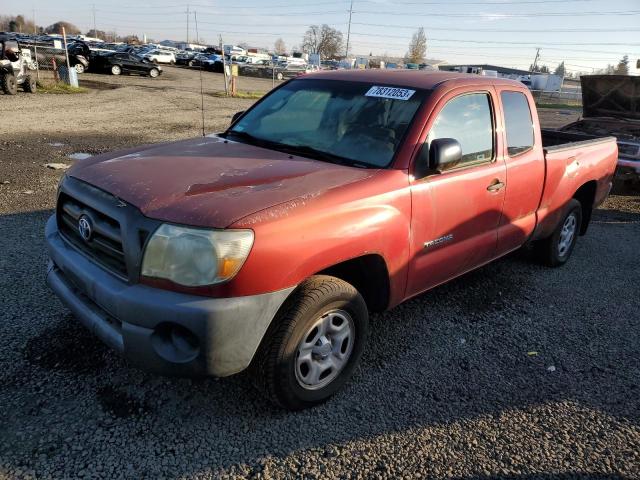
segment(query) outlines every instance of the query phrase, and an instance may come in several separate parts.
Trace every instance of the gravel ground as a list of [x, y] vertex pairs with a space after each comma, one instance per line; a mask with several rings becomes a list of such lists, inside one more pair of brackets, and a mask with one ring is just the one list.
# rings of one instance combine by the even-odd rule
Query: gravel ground
[[[640, 317], [638, 313], [640, 198], [638, 192], [617, 192], [597, 211], [587, 237], [581, 237], [570, 262], [561, 269], [543, 269], [522, 254], [510, 256], [373, 318], [371, 339], [360, 368], [347, 388], [324, 406], [294, 414], [273, 409], [250, 386], [245, 375], [219, 380], [169, 379], [141, 372], [110, 352], [75, 321], [43, 284], [46, 260], [43, 238], [44, 223], [53, 208], [55, 185], [61, 173], [42, 166], [49, 162], [71, 162], [65, 155], [77, 151], [95, 153], [134, 144], [198, 135], [199, 96], [170, 85], [160, 92], [145, 87], [166, 86], [146, 78], [83, 76], [96, 89], [82, 95], [0, 97], [6, 120], [0, 145], [0, 225], [2, 252], [0, 266], [0, 478], [429, 478], [640, 478]], [[207, 121], [212, 131], [226, 126], [232, 113], [247, 107], [251, 102], [207, 97]], [[174, 80], [179, 87], [195, 82], [194, 73], [170, 69], [162, 81]], [[542, 110], [544, 125], [570, 121], [572, 116]], [[118, 90], [104, 86], [118, 81]]]

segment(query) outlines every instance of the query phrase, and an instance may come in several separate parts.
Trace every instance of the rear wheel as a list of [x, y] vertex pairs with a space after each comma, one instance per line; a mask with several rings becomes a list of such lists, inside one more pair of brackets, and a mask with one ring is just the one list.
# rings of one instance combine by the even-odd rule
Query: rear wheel
[[567, 212], [553, 233], [549, 238], [541, 240], [535, 244], [536, 253], [539, 259], [546, 265], [552, 267], [557, 267], [565, 264], [570, 257], [575, 246], [580, 231], [582, 220], [582, 210], [580, 202], [575, 199], [571, 199], [567, 208]]
[[194, 65], [194, 61], [192, 60], [191, 60], [188, 62], [188, 66], [191, 67], [195, 66]]
[[155, 78], [159, 76], [159, 70], [156, 68], [152, 68], [149, 72], [150, 77]]
[[368, 334], [368, 312], [363, 298], [353, 286], [337, 278], [328, 276], [314, 276], [302, 284], [287, 301], [273, 322], [254, 360], [253, 373], [256, 385], [276, 404], [290, 410], [300, 410], [324, 402], [339, 390], [350, 378], [361, 357]]
[[118, 65], [113, 65], [111, 68], [111, 73], [114, 75], [120, 75], [122, 72], [122, 70], [120, 66]]
[[17, 83], [16, 79], [14, 75], [9, 73], [7, 73], [0, 76], [0, 85], [5, 94], [12, 95], [17, 94]]
[[24, 81], [23, 85], [22, 85], [25, 92], [30, 93], [36, 93], [37, 87], [36, 79], [34, 77], [28, 76], [26, 76]]
[[284, 76], [282, 72], [278, 72], [276, 75], [277, 80], [283, 80]]
[[81, 63], [79, 63], [75, 65], [76, 72], [79, 74], [83, 74], [85, 72], [85, 68], [83, 64]]

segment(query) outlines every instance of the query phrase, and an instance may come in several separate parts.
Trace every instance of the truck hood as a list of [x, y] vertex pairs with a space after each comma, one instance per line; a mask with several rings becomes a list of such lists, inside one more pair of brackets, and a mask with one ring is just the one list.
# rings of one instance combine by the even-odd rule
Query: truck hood
[[616, 75], [590, 75], [581, 77], [581, 82], [584, 117], [619, 117], [631, 119], [640, 119], [640, 77], [636, 76]]
[[302, 197], [315, 197], [331, 189], [367, 178], [375, 174], [376, 170], [361, 169], [322, 162], [223, 139], [216, 135], [190, 140], [146, 146], [121, 152], [100, 155], [77, 163], [68, 171], [68, 175], [93, 185], [137, 207], [146, 216], [167, 222], [215, 228], [224, 228], [252, 213]]

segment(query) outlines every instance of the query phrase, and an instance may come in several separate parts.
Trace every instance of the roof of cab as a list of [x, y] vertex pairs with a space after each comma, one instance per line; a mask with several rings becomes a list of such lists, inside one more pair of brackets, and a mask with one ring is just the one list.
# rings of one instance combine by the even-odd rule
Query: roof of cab
[[339, 70], [325, 71], [309, 74], [297, 78], [336, 80], [374, 83], [421, 89], [432, 90], [442, 83], [453, 81], [459, 85], [488, 84], [497, 85], [524, 86], [520, 81], [478, 75], [444, 71], [432, 72], [416, 70], [394, 69], [385, 70], [381, 69], [368, 69], [366, 70]]

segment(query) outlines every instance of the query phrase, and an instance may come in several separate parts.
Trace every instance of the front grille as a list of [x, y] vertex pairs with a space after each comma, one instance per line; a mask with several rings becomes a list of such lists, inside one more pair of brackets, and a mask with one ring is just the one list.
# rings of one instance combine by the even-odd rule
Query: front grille
[[[59, 229], [64, 238], [99, 264], [124, 278], [128, 276], [122, 237], [121, 227], [118, 221], [98, 210], [66, 194], [61, 192], [58, 200], [57, 213]], [[92, 232], [89, 239], [85, 240], [80, 233], [79, 222], [83, 216], [88, 219]]]
[[636, 158], [640, 159], [640, 146], [636, 144], [618, 142], [618, 147], [619, 155], [622, 155], [626, 157]]

